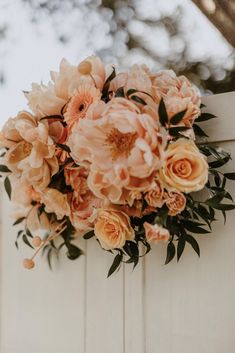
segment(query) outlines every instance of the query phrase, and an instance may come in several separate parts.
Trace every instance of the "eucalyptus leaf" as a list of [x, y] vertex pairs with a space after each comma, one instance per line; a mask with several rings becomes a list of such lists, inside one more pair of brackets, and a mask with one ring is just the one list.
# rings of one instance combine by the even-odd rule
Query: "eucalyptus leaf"
[[176, 125], [180, 123], [184, 117], [186, 112], [187, 112], [187, 109], [184, 110], [177, 113], [171, 118], [170, 123], [174, 125]]
[[168, 243], [167, 250], [167, 254], [165, 262], [165, 264], [167, 264], [172, 261], [175, 256], [176, 251], [174, 243], [172, 241]]
[[122, 261], [122, 256], [123, 258], [122, 254], [117, 254], [115, 257], [113, 262], [108, 272], [108, 276], [106, 277], [109, 277], [116, 271], [120, 268], [120, 265]]
[[4, 165], [0, 165], [0, 172], [3, 173], [11, 173], [11, 171], [8, 167]]
[[168, 122], [168, 116], [165, 104], [163, 98], [162, 97], [159, 104], [158, 113], [160, 122], [164, 127]]
[[10, 180], [7, 176], [4, 181], [4, 186], [6, 191], [9, 198], [10, 200], [11, 198], [11, 194], [12, 190]]

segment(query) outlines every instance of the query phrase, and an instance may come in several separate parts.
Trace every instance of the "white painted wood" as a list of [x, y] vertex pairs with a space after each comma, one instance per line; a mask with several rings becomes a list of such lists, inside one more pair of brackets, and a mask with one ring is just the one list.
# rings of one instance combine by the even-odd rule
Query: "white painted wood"
[[[201, 235], [197, 237], [201, 250], [200, 260], [188, 245], [179, 263], [174, 262], [166, 266], [164, 265], [166, 250], [164, 245], [156, 246], [146, 259], [146, 272], [145, 299], [146, 320], [145, 324], [146, 338], [146, 353], [233, 353], [235, 345], [235, 338], [234, 334], [235, 324], [235, 255], [235, 237], [234, 232], [235, 222], [233, 210], [228, 216], [227, 223], [225, 227], [220, 216], [218, 222], [214, 224], [212, 235]], [[234, 158], [226, 170], [235, 171], [235, 141], [220, 144], [232, 153]], [[235, 194], [234, 182], [230, 191]]]
[[[181, 262], [163, 266], [166, 250], [164, 245], [156, 246], [134, 271], [128, 266], [109, 279], [105, 278], [112, 260], [111, 255], [102, 251], [94, 239], [81, 244], [86, 254], [80, 260], [73, 262], [63, 259], [53, 273], [49, 271], [46, 264], [39, 257], [35, 271], [26, 271], [21, 266], [22, 258], [31, 253], [30, 249], [16, 251], [14, 244], [16, 230], [11, 226], [9, 202], [1, 190], [1, 207], [0, 224], [1, 228], [0, 249], [0, 279], [1, 283], [0, 298], [1, 321], [0, 330], [0, 353], [163, 353], [233, 353], [235, 345], [235, 337], [233, 333], [235, 326], [235, 238], [234, 234], [235, 220], [234, 213], [230, 214], [226, 228], [221, 221], [215, 224], [213, 235], [198, 236], [202, 254], [200, 261], [191, 249], [187, 248]], [[208, 110], [222, 118], [203, 125], [211, 136], [212, 141], [228, 141], [222, 145], [232, 152], [234, 158], [228, 169], [235, 171], [235, 122], [233, 114], [235, 110], [235, 92], [203, 98]], [[232, 192], [235, 196], [235, 188], [233, 184]]]
[[108, 270], [111, 265], [114, 257], [109, 253], [103, 251], [95, 239], [91, 239], [87, 245], [87, 252], [86, 257], [87, 261], [86, 270], [86, 279], [87, 277], [86, 287], [86, 353], [102, 352], [103, 353], [118, 353], [123, 352], [124, 340], [124, 328], [123, 324], [124, 314], [124, 297], [123, 274], [123, 268], [117, 275], [107, 279]]
[[22, 266], [22, 258], [27, 255], [32, 254], [30, 249], [21, 250], [17, 251], [14, 244], [15, 234], [15, 229], [11, 226], [12, 222], [9, 217], [9, 203], [6, 196], [1, 194], [3, 207], [2, 215], [4, 220], [2, 229], [1, 240], [1, 345], [0, 353], [76, 353], [84, 351], [84, 303], [85, 299], [84, 294], [84, 273], [85, 256], [78, 261], [73, 263], [67, 260], [61, 261], [59, 268], [51, 272], [48, 268], [46, 262], [39, 258], [37, 262], [37, 267], [32, 271], [25, 271]]
[[143, 260], [140, 260], [139, 264], [133, 272], [133, 265], [128, 265], [125, 267], [124, 274], [125, 299], [124, 308], [124, 317], [125, 347], [124, 353], [132, 352], [135, 353], [143, 353], [144, 351], [145, 334], [144, 313], [143, 301], [144, 295], [144, 271]]
[[203, 97], [202, 101], [206, 106], [203, 110], [211, 113], [217, 116], [219, 118], [202, 123], [202, 125], [208, 133], [210, 141], [222, 141], [235, 140], [235, 92], [225, 93], [216, 95], [212, 95]]

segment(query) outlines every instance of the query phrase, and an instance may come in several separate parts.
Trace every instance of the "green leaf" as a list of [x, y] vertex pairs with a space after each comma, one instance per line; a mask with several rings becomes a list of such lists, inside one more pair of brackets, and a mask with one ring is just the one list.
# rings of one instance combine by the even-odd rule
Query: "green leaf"
[[94, 230], [92, 230], [88, 232], [82, 237], [87, 240], [93, 237], [94, 237], [95, 233], [94, 235]]
[[175, 244], [174, 246], [173, 242], [169, 242], [167, 248], [167, 254], [165, 262], [165, 264], [167, 264], [172, 261], [172, 260], [175, 256], [176, 251], [175, 248]]
[[184, 250], [186, 241], [185, 240], [184, 236], [181, 235], [179, 238], [177, 246], [177, 261], [179, 261], [180, 257], [181, 257]]
[[125, 88], [121, 87], [120, 88], [119, 87], [115, 93], [115, 97], [125, 97], [124, 89]]
[[225, 157], [220, 159], [220, 160], [215, 161], [211, 162], [209, 162], [209, 167], [212, 168], [219, 168], [226, 164], [230, 159], [231, 158], [229, 154], [228, 156]]
[[159, 119], [161, 124], [164, 126], [168, 123], [168, 116], [165, 104], [163, 98], [161, 98], [158, 110]]
[[3, 173], [10, 173], [11, 171], [8, 167], [4, 165], [0, 165], [0, 172]]
[[67, 255], [67, 256], [70, 260], [74, 260], [80, 257], [83, 253], [83, 251], [75, 245], [70, 243], [66, 243], [66, 246], [68, 250]]
[[11, 198], [11, 194], [12, 190], [10, 181], [8, 177], [6, 177], [4, 181], [4, 186], [9, 198], [10, 200]]
[[191, 232], [199, 234], [207, 234], [211, 232], [201, 227], [201, 225], [204, 225], [205, 227], [205, 224], [203, 224], [187, 220], [184, 220], [183, 222], [184, 228]]
[[235, 173], [225, 173], [224, 175], [227, 179], [234, 180], [235, 180]]
[[28, 239], [26, 234], [23, 234], [22, 238], [25, 244], [31, 248], [34, 249], [34, 248], [30, 243]]
[[208, 135], [204, 132], [202, 128], [195, 124], [194, 123], [193, 127], [195, 135], [199, 137], [208, 137]]
[[56, 145], [65, 151], [69, 153], [71, 152], [70, 148], [68, 148], [70, 147], [64, 144], [57, 143]]
[[128, 97], [133, 94], [139, 92], [138, 90], [134, 89], [129, 89], [126, 94], [127, 96]]
[[169, 128], [169, 133], [171, 136], [176, 137], [183, 136], [179, 133], [187, 130], [190, 128], [183, 126], [178, 126], [180, 127], [175, 127]]
[[201, 113], [201, 115], [194, 121], [198, 122], [202, 122], [216, 118], [218, 118], [214, 115], [209, 113]]
[[218, 204], [222, 201], [224, 197], [226, 192], [224, 191], [222, 192], [221, 192], [212, 197], [205, 201], [206, 204], [213, 207]]
[[198, 255], [200, 258], [200, 249], [198, 244], [195, 238], [188, 234], [184, 236], [186, 237], [185, 238], [187, 242], [191, 245], [194, 250]]
[[225, 211], [233, 210], [235, 209], [235, 205], [229, 204], [218, 204], [216, 205], [215, 205], [212, 207], [218, 210]]
[[122, 259], [123, 255], [121, 254], [117, 254], [115, 257], [113, 262], [108, 272], [107, 278], [108, 277], [110, 277], [114, 272], [120, 268], [120, 266]]
[[18, 218], [13, 224], [14, 227], [16, 225], [19, 224], [24, 221], [26, 217], [20, 217], [22, 218]]
[[171, 118], [170, 123], [174, 125], [177, 125], [182, 120], [185, 115], [185, 114], [187, 111], [187, 109], [186, 109], [182, 111], [177, 113]]
[[131, 99], [137, 102], [138, 103], [143, 104], [141, 105], [146, 105], [146, 102], [141, 98], [135, 95], [133, 95], [132, 94]]

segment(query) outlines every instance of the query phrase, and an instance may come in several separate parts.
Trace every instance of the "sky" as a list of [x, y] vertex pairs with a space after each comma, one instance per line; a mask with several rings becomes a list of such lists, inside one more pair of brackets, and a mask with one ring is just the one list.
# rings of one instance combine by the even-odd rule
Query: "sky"
[[[111, 39], [109, 35], [109, 26], [100, 16], [97, 11], [86, 12], [84, 5], [76, 12], [61, 18], [61, 24], [71, 37], [71, 41], [65, 45], [59, 42], [56, 38], [54, 23], [46, 16], [37, 23], [32, 25], [28, 9], [23, 5], [21, 0], [0, 0], [0, 24], [6, 23], [9, 28], [6, 40], [0, 42], [0, 67], [6, 74], [6, 83], [0, 87], [0, 127], [7, 119], [16, 115], [18, 111], [28, 108], [22, 90], [29, 90], [32, 82], [48, 82], [50, 70], [57, 70], [61, 59], [65, 57], [74, 65], [89, 55], [95, 54], [96, 50], [107, 49], [111, 46]], [[210, 54], [218, 59], [229, 63], [228, 57], [231, 52], [231, 48], [223, 39], [221, 35], [189, 0], [138, 0], [138, 9], [143, 17], [153, 12], [168, 14], [172, 13], [178, 4], [183, 5], [186, 15], [182, 21], [182, 28], [190, 37], [190, 54], [195, 60]], [[162, 32], [152, 34], [147, 33], [151, 45], [157, 45], [159, 50], [165, 54], [172, 50]], [[132, 23], [133, 31], [144, 31], [140, 24]], [[74, 25], [78, 26], [76, 33], [71, 32]], [[131, 59], [133, 63], [139, 60], [138, 56]]]

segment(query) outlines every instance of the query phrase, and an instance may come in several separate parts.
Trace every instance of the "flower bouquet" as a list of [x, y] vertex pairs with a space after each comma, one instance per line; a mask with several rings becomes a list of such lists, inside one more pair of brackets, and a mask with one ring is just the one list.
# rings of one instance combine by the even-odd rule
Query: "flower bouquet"
[[[173, 71], [152, 72], [144, 65], [135, 65], [126, 72], [117, 73], [114, 67], [104, 65], [98, 57], [92, 56], [87, 58], [77, 66], [70, 65], [66, 60], [62, 59], [59, 72], [51, 72], [51, 80], [48, 85], [33, 83], [31, 91], [24, 92], [31, 112], [23, 111], [6, 122], [1, 132], [0, 141], [3, 151], [0, 169], [7, 194], [17, 206], [15, 225], [23, 225], [17, 234], [16, 247], [21, 240], [34, 249], [33, 257], [22, 262], [27, 269], [35, 267], [35, 256], [42, 250], [51, 264], [51, 257], [65, 247], [68, 259], [74, 260], [83, 253], [74, 240], [78, 236], [88, 240], [94, 236], [101, 248], [113, 254], [114, 258], [108, 274], [115, 272], [123, 262], [137, 265], [140, 258], [150, 252], [152, 244], [167, 242], [166, 265], [176, 256], [179, 261], [187, 242], [200, 255], [199, 245], [193, 235], [209, 233], [217, 209], [226, 217], [226, 212], [235, 208], [232, 197], [226, 189], [226, 179], [235, 179], [235, 173], [224, 173], [217, 169], [229, 162], [230, 156], [226, 151], [207, 142], [207, 135], [200, 126], [201, 122], [215, 118], [212, 114], [201, 112], [202, 105], [199, 93], [184, 76], [177, 77]], [[200, 200], [193, 193], [203, 189], [206, 199]]]

